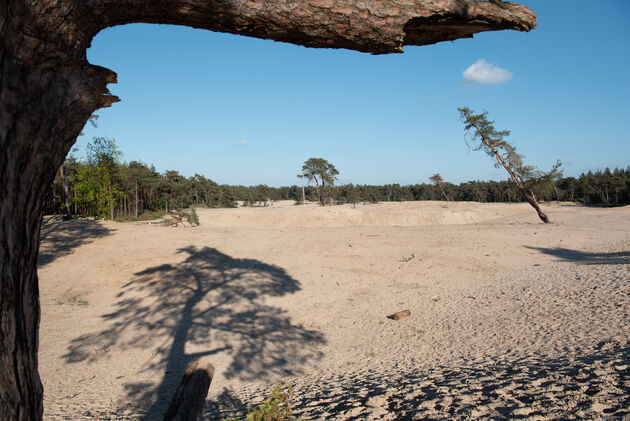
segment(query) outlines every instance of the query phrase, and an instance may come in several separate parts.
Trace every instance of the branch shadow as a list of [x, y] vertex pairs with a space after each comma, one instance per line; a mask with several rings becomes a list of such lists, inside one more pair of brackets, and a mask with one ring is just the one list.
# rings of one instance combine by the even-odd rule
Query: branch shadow
[[50, 222], [43, 226], [40, 231], [40, 249], [38, 259], [38, 266], [42, 267], [52, 262], [58, 258], [71, 254], [73, 250], [82, 245], [91, 242], [100, 237], [111, 235], [115, 230], [105, 227], [100, 221], [88, 220], [71, 221]]
[[[297, 388], [292, 405], [294, 415], [308, 419], [338, 419], [357, 421], [376, 419], [417, 420], [472, 419], [508, 420], [521, 419], [572, 419], [578, 410], [588, 410], [598, 402], [606, 402], [602, 412], [588, 414], [597, 419], [621, 419], [630, 415], [630, 367], [630, 348], [627, 343], [604, 342], [581, 356], [556, 356], [534, 355], [506, 362], [490, 362], [457, 366], [439, 366], [427, 368], [367, 372], [358, 375], [349, 374], [322, 379], [316, 384], [310, 384], [303, 388]], [[245, 408], [255, 403], [234, 401], [232, 409], [228, 411], [230, 396], [219, 396], [227, 400], [220, 417], [208, 417], [217, 420], [228, 415], [244, 420]], [[381, 399], [375, 406], [373, 398]]]
[[565, 261], [570, 262], [587, 265], [596, 265], [607, 264], [611, 265], [624, 264], [630, 264], [630, 251], [626, 251], [605, 253], [593, 253], [577, 250], [555, 247], [557, 248], [549, 248], [525, 246], [525, 248], [538, 251], [542, 253], [556, 257], [561, 261]]
[[[135, 403], [137, 413], [144, 414], [144, 420], [161, 419], [187, 365], [194, 360], [220, 353], [228, 353], [230, 363], [225, 367], [218, 367], [226, 378], [237, 378], [246, 382], [275, 376], [302, 375], [306, 363], [319, 359], [322, 355], [315, 347], [326, 342], [321, 333], [292, 324], [284, 309], [264, 304], [265, 297], [276, 297], [294, 293], [300, 290], [299, 282], [290, 276], [281, 268], [252, 259], [236, 259], [209, 247], [199, 248], [190, 246], [177, 250], [186, 256], [182, 262], [151, 267], [137, 273], [132, 281], [123, 286], [113, 312], [102, 316], [108, 326], [101, 331], [80, 336], [72, 341], [64, 357], [67, 362], [93, 361], [103, 356], [92, 351], [96, 348], [107, 349], [115, 346], [122, 350], [133, 348], [155, 348], [153, 356], [142, 369], [163, 372], [163, 377], [158, 385], [146, 383], [127, 383], [126, 388], [129, 401]], [[163, 341], [155, 346], [153, 341]]]

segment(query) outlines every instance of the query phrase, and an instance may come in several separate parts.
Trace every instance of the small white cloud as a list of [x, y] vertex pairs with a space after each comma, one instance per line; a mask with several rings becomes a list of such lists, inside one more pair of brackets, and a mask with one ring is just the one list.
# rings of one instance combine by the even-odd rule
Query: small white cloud
[[230, 144], [237, 145], [245, 145], [247, 144], [245, 140], [241, 140], [239, 141], [230, 141]]
[[507, 82], [511, 79], [513, 75], [510, 71], [501, 68], [480, 58], [479, 60], [466, 69], [463, 73], [463, 79], [465, 83], [480, 84], [498, 84]]

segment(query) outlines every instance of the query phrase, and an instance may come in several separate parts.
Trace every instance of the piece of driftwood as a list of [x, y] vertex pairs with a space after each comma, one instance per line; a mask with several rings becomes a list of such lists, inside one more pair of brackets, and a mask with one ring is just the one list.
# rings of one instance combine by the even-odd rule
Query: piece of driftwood
[[411, 314], [410, 310], [402, 310], [404, 311], [400, 311], [391, 315], [390, 318], [394, 320], [399, 320], [410, 316]]
[[163, 421], [197, 421], [200, 417], [214, 373], [214, 368], [212, 364], [201, 360], [197, 360], [189, 364], [164, 417]]

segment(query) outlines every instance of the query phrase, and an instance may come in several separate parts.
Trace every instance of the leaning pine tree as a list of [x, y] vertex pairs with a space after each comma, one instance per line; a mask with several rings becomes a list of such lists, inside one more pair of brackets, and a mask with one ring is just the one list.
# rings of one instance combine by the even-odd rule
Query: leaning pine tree
[[466, 139], [470, 146], [472, 142], [474, 150], [484, 150], [495, 162], [495, 167], [499, 168], [504, 167], [522, 195], [526, 198], [529, 203], [536, 211], [540, 219], [545, 223], [549, 223], [550, 221], [546, 214], [541, 210], [533, 190], [528, 186], [527, 181], [535, 175], [536, 171], [534, 167], [524, 165], [522, 161], [523, 156], [516, 152], [516, 148], [504, 139], [511, 134], [509, 130], [498, 131], [494, 128], [493, 121], [489, 121], [487, 117], [487, 111], [477, 115], [467, 107], [458, 108], [467, 133], [470, 137]]
[[445, 191], [442, 186], [443, 181], [444, 181], [440, 174], [438, 173], [437, 173], [430, 177], [429, 176], [429, 180], [435, 184], [437, 186], [438, 186], [441, 191], [447, 202], [449, 201], [449, 199]]

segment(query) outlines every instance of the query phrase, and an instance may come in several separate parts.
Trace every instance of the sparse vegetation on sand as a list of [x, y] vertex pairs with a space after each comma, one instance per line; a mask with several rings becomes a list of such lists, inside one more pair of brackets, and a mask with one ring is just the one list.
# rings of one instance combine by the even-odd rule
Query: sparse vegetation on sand
[[[292, 413], [291, 405], [293, 397], [293, 387], [289, 384], [284, 388], [276, 387], [271, 390], [267, 399], [261, 403], [258, 407], [247, 412], [246, 417], [246, 421], [306, 421], [302, 418], [295, 419]], [[225, 418], [221, 421], [237, 421], [236, 418]]]
[[173, 209], [168, 216], [163, 219], [162, 225], [167, 226], [172, 226], [176, 227], [182, 225], [186, 223], [190, 226], [194, 227], [200, 224], [198, 215], [194, 207], [189, 207], [191, 208], [181, 210]]
[[58, 305], [68, 305], [81, 307], [85, 307], [89, 305], [89, 302], [86, 300], [79, 299], [75, 297], [65, 300], [57, 300], [56, 303]]

